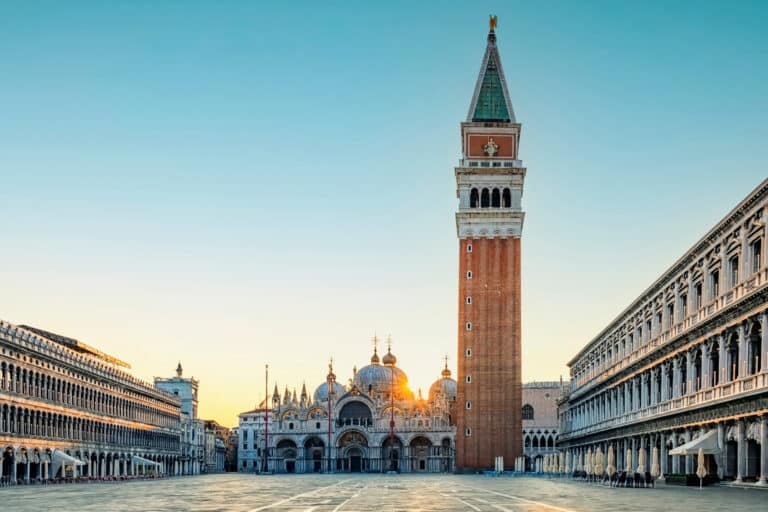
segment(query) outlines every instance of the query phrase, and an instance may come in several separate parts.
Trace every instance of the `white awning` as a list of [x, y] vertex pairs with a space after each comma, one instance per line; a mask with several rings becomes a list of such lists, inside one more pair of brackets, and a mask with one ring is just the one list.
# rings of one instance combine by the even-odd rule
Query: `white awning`
[[67, 453], [57, 449], [54, 449], [51, 457], [54, 462], [58, 462], [67, 465], [86, 465], [86, 463], [78, 459], [67, 454]]
[[135, 456], [132, 456], [132, 463], [136, 465], [153, 466], [158, 466], [161, 464], [160, 463], [146, 459], [142, 457], [133, 455]]
[[718, 445], [717, 434], [717, 430], [710, 430], [709, 432], [689, 442], [675, 448], [669, 451], [669, 455], [697, 455], [700, 447], [705, 455], [721, 453], [721, 449]]

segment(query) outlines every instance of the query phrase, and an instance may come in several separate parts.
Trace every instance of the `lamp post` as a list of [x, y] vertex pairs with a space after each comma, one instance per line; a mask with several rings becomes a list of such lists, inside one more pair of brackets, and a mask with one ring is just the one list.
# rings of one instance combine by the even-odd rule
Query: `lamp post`
[[269, 398], [268, 375], [268, 363], [265, 366], [265, 440], [263, 456], [262, 472], [268, 472], [268, 448], [269, 432], [268, 428], [269, 414]]
[[333, 372], [332, 365], [332, 357], [329, 363], [329, 372], [327, 376], [327, 387], [328, 417], [328, 430], [327, 434], [328, 456], [328, 472], [333, 473], [331, 436], [332, 430], [332, 405], [331, 403], [333, 391], [333, 384], [335, 380], [335, 376]]

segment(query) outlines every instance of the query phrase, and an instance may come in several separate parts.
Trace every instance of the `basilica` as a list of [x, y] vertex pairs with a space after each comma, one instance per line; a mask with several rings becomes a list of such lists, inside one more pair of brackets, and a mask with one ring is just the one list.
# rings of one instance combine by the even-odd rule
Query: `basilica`
[[286, 389], [282, 396], [276, 386], [269, 407], [264, 401], [256, 409], [239, 414], [239, 428], [238, 471], [245, 472], [306, 473], [321, 472], [452, 472], [454, 468], [454, 455], [456, 383], [446, 363], [441, 375], [430, 387], [427, 398], [419, 391], [416, 395], [410, 390], [406, 373], [400, 368], [388, 342], [388, 352], [380, 358], [376, 346], [368, 364], [359, 369], [354, 368], [348, 385], [339, 384], [330, 363], [326, 380], [317, 386], [311, 396], [304, 385], [299, 395]]

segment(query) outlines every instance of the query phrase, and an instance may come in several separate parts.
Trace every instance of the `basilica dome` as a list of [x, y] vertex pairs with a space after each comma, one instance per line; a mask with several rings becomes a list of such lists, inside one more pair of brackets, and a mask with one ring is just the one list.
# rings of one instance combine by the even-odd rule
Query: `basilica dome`
[[451, 378], [451, 372], [447, 367], [447, 361], [446, 366], [442, 372], [442, 377], [434, 382], [430, 387], [429, 392], [429, 402], [433, 401], [438, 393], [441, 393], [451, 401], [455, 401], [457, 392], [457, 382]]
[[[326, 381], [318, 386], [314, 392], [313, 397], [315, 402], [326, 402], [328, 399], [328, 385]], [[346, 389], [340, 384], [334, 381], [333, 384], [333, 392], [334, 396], [332, 398], [337, 401], [340, 398], [346, 393]]]
[[371, 364], [363, 367], [356, 372], [354, 376], [353, 383], [361, 392], [368, 394], [383, 393], [388, 395], [393, 388], [395, 391], [395, 396], [403, 398], [412, 399], [413, 395], [412, 391], [408, 388], [408, 378], [404, 371], [395, 365], [397, 359], [389, 350], [382, 358], [384, 365], [379, 364], [376, 351], [371, 359]]

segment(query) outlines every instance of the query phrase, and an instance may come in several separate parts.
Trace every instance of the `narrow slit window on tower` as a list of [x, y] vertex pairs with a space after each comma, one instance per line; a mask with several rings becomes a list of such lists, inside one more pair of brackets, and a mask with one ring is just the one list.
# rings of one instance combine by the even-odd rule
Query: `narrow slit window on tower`
[[466, 297], [466, 304], [470, 305], [471, 303], [472, 305], [472, 298], [473, 297], [470, 296]]
[[472, 271], [467, 271], [466, 276], [467, 279], [472, 279]]
[[466, 378], [466, 383], [470, 383], [472, 382], [472, 378], [471, 375], [467, 375]]
[[466, 405], [465, 405], [467, 410], [470, 410], [472, 408], [472, 404], [470, 400], [466, 401]]
[[467, 358], [472, 356], [472, 350], [471, 348], [467, 348], [465, 352]]
[[467, 252], [470, 253], [471, 253], [473, 249], [472, 244], [467, 244], [466, 249]]
[[471, 322], [467, 322], [466, 325], [466, 329], [467, 331], [471, 331], [472, 330], [472, 326]]
[[466, 427], [465, 432], [465, 436], [467, 437], [471, 437], [472, 435], [472, 431], [471, 427]]

